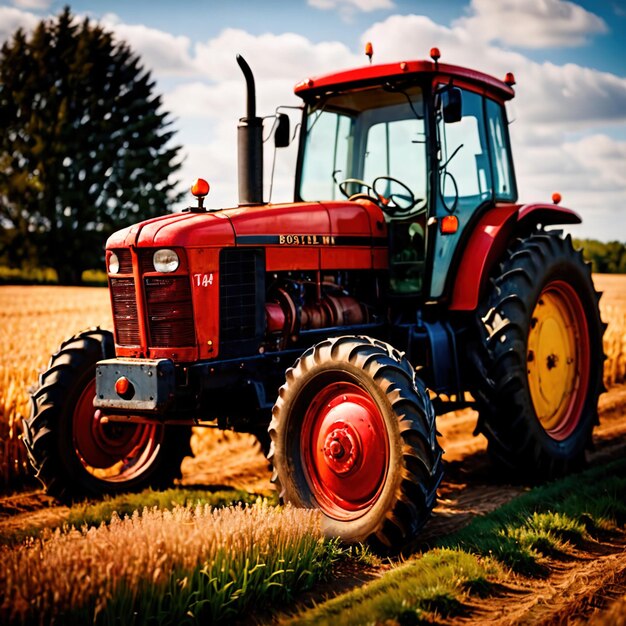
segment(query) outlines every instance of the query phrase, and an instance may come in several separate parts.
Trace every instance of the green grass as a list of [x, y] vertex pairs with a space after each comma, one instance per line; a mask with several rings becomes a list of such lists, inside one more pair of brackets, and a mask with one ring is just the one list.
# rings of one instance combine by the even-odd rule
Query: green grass
[[463, 601], [470, 595], [489, 595], [495, 583], [506, 581], [510, 571], [530, 577], [549, 575], [549, 557], [560, 558], [570, 550], [603, 533], [617, 531], [626, 524], [626, 460], [619, 460], [532, 490], [485, 516], [477, 517], [464, 529], [439, 541], [438, 547], [395, 568], [376, 581], [321, 604], [293, 618], [292, 624], [331, 624], [339, 626], [380, 623], [398, 625], [426, 623], [463, 612]]
[[293, 624], [330, 624], [337, 625], [383, 623], [387, 620], [395, 620], [401, 624], [420, 623], [428, 613], [436, 612], [444, 618], [462, 613], [462, 602], [465, 596], [472, 593], [480, 595], [487, 593], [490, 587], [489, 579], [501, 574], [501, 570], [495, 561], [476, 556], [462, 551], [444, 548], [432, 550], [420, 558], [395, 568], [376, 581], [326, 602], [294, 619]]
[[489, 515], [475, 518], [466, 528], [442, 541], [441, 545], [465, 550], [482, 555], [490, 555], [519, 573], [530, 575], [541, 575], [544, 571], [542, 556], [553, 556], [566, 550], [569, 543], [580, 543], [588, 534], [592, 536], [601, 531], [622, 527], [626, 521], [626, 460], [620, 460], [537, 488], [504, 505]]
[[137, 625], [168, 624], [229, 623], [266, 607], [283, 605], [327, 576], [342, 553], [337, 541], [323, 540], [318, 511], [272, 506], [264, 500], [251, 505], [217, 509], [200, 505], [174, 508], [170, 510], [146, 509], [123, 519], [114, 514], [109, 523], [94, 527], [57, 529], [12, 550], [0, 550], [0, 596], [6, 599], [0, 606], [0, 622], [7, 625], [26, 623], [130, 624]]
[[170, 510], [177, 506], [185, 506], [208, 505], [214, 508], [220, 508], [240, 504], [253, 504], [258, 500], [259, 496], [241, 489], [223, 490], [213, 492], [202, 490], [176, 489], [172, 488], [164, 491], [155, 491], [150, 489], [134, 494], [124, 494], [112, 497], [106, 497], [99, 501], [75, 504], [70, 509], [67, 524], [76, 528], [84, 526], [94, 526], [110, 520], [114, 512], [120, 517], [130, 516], [136, 511], [140, 511], [146, 508], [151, 509], [155, 507], [161, 510]]
[[[240, 504], [252, 504], [258, 500], [258, 495], [242, 490], [223, 490], [212, 492], [207, 490], [174, 488], [162, 491], [156, 491], [149, 489], [133, 494], [124, 494], [116, 496], [105, 496], [102, 500], [81, 502], [71, 506], [67, 515], [58, 521], [37, 526], [28, 526], [23, 528], [0, 531], [0, 546], [5, 545], [12, 546], [30, 538], [39, 536], [46, 529], [60, 528], [65, 526], [77, 528], [97, 526], [110, 521], [114, 513], [119, 517], [130, 516], [136, 511], [155, 508], [162, 510], [170, 510], [177, 506], [186, 506], [207, 505], [218, 508]], [[272, 504], [277, 504], [277, 497], [273, 496], [268, 500]]]

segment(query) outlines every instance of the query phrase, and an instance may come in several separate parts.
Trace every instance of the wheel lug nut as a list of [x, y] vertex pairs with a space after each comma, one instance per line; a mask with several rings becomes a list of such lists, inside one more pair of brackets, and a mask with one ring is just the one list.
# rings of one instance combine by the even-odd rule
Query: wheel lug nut
[[329, 449], [331, 456], [338, 459], [344, 456], [345, 451], [342, 445], [339, 441], [335, 439], [330, 444]]

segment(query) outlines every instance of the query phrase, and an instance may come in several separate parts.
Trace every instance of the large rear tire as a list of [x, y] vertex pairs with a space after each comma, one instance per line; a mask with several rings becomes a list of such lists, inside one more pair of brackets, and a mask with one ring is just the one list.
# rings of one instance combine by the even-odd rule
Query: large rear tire
[[180, 477], [180, 467], [183, 457], [190, 454], [190, 428], [145, 424], [122, 424], [104, 423], [94, 409], [93, 402], [95, 395], [95, 367], [97, 361], [115, 356], [113, 337], [110, 332], [99, 329], [88, 329], [65, 341], [52, 357], [47, 370], [40, 376], [38, 388], [32, 396], [31, 417], [23, 422], [25, 444], [37, 477], [44, 485], [49, 493], [66, 502], [84, 497], [140, 490], [149, 486], [160, 488], [170, 485], [174, 479]]
[[569, 235], [566, 239], [554, 234], [537, 234], [514, 243], [500, 267], [487, 298], [478, 311], [479, 345], [475, 353], [478, 373], [476, 392], [480, 413], [478, 429], [488, 438], [488, 451], [498, 465], [509, 469], [515, 477], [539, 481], [548, 480], [581, 468], [585, 460], [585, 451], [591, 444], [593, 426], [597, 423], [597, 403], [599, 394], [603, 391], [602, 374], [604, 356], [602, 346], [603, 329], [598, 306], [599, 294], [594, 290], [590, 267], [584, 263], [581, 254], [573, 249]]
[[272, 440], [269, 458], [274, 468], [273, 477], [282, 499], [296, 506], [321, 509], [325, 535], [351, 542], [367, 542], [379, 552], [397, 552], [410, 545], [431, 514], [442, 473], [442, 453], [436, 438], [434, 409], [425, 388], [404, 356], [388, 344], [365, 337], [348, 336], [325, 340], [306, 351], [286, 373], [286, 379], [273, 410], [269, 432]]

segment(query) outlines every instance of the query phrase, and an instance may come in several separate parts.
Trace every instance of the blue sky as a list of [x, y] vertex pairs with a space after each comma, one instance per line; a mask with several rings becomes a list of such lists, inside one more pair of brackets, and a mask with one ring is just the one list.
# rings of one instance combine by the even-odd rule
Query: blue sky
[[[235, 2], [207, 0], [108, 0], [104, 2], [77, 0], [68, 4], [77, 16], [90, 15], [130, 43], [153, 74], [167, 110], [171, 112], [186, 157], [181, 176], [186, 186], [199, 175], [208, 179], [213, 187], [208, 202], [216, 207], [236, 204], [235, 126], [245, 107], [243, 81], [234, 60], [237, 52], [244, 53], [256, 75], [260, 114], [271, 114], [278, 104], [297, 104], [292, 86], [304, 77], [364, 64], [363, 45], [372, 40], [377, 62], [427, 57], [431, 45], [441, 47], [442, 61], [469, 66], [502, 77], [509, 70], [517, 75], [516, 96], [509, 113], [516, 120], [510, 125], [521, 201], [549, 200], [553, 190], [562, 193], [563, 203], [582, 214], [585, 223], [570, 230], [575, 236], [626, 241], [626, 0], [346, 0], [242, 0]], [[0, 43], [19, 26], [29, 30], [41, 18], [56, 14], [69, 2], [53, 0], [0, 0]], [[273, 200], [288, 200], [292, 190], [293, 152], [286, 151], [278, 162]]]

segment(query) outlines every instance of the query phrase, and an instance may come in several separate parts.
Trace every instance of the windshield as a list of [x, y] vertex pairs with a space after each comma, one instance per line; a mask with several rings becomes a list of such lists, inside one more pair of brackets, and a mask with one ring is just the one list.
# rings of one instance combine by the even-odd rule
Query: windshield
[[307, 108], [305, 142], [299, 193], [303, 200], [334, 200], [359, 194], [365, 194], [375, 199], [382, 195], [387, 199], [390, 215], [392, 206], [397, 205], [403, 212], [425, 206], [427, 194], [427, 176], [423, 94], [419, 87], [402, 89], [378, 86], [329, 96]]

